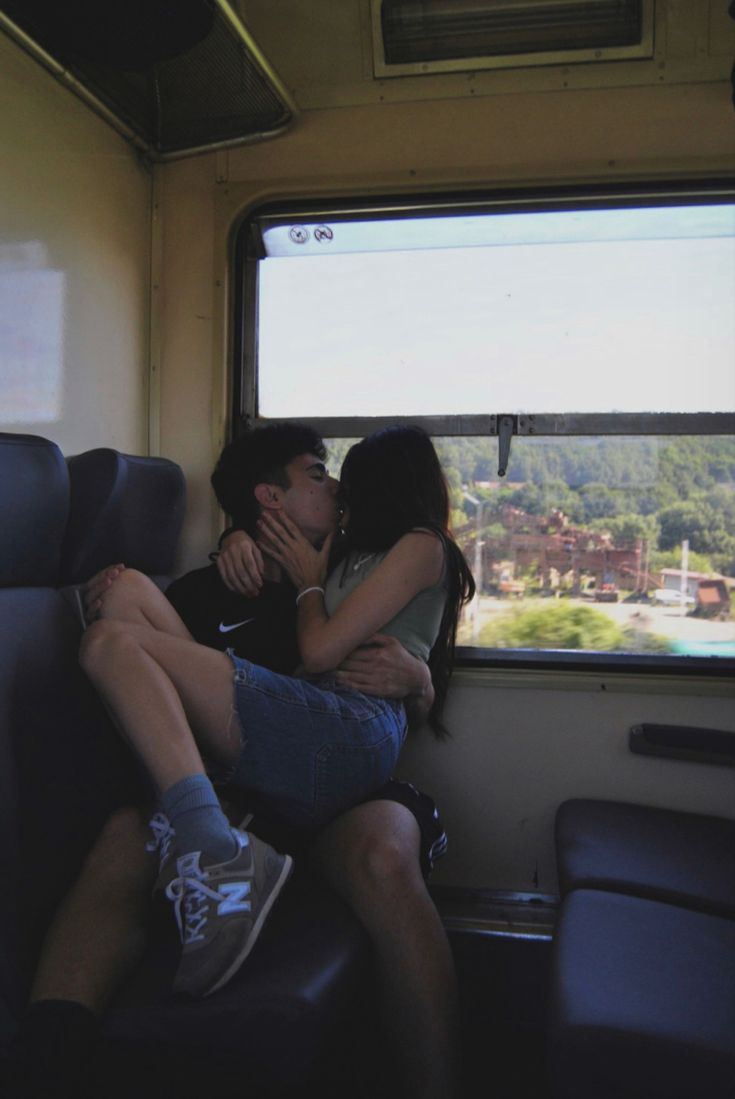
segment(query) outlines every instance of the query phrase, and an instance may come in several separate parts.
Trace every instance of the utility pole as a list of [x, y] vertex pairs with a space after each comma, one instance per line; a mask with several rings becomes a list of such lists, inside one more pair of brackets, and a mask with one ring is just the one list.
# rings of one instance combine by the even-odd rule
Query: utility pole
[[683, 617], [686, 613], [686, 601], [688, 573], [689, 541], [686, 538], [682, 543], [681, 571], [680, 578], [680, 613]]
[[477, 640], [480, 627], [480, 599], [483, 586], [483, 563], [482, 548], [484, 544], [480, 537], [482, 526], [484, 506], [484, 502], [462, 489], [464, 498], [475, 507], [475, 538], [473, 572], [476, 586], [476, 593], [472, 603], [472, 625], [473, 641]]

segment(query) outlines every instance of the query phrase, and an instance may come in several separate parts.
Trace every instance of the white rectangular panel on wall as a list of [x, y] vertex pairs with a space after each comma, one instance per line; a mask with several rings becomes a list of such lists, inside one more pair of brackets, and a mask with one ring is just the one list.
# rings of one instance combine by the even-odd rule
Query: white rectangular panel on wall
[[150, 176], [126, 142], [7, 38], [0, 34], [0, 153], [4, 165], [0, 178], [0, 430], [41, 435], [58, 443], [66, 455], [104, 445], [139, 454], [147, 450], [147, 388], [151, 191]]

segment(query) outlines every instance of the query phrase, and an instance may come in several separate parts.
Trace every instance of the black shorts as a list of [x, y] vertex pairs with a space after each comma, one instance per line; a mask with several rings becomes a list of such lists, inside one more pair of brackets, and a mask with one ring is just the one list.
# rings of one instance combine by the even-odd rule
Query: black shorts
[[433, 869], [435, 862], [445, 854], [447, 846], [447, 836], [436, 805], [430, 796], [421, 792], [408, 782], [391, 779], [367, 800], [391, 800], [403, 805], [410, 810], [419, 825], [421, 836], [420, 862], [424, 878], [428, 879]]
[[[391, 779], [361, 804], [379, 800], [394, 801], [406, 807], [415, 816], [421, 835], [420, 862], [423, 875], [428, 880], [435, 862], [446, 852], [447, 838], [438, 810], [432, 798], [416, 789], [411, 783]], [[255, 797], [248, 797], [246, 802], [240, 802], [244, 810], [250, 808], [253, 816], [242, 821], [242, 826], [281, 851], [297, 855], [305, 852], [317, 833], [305, 830], [297, 830], [277, 818], [266, 804], [259, 804]], [[228, 787], [226, 796], [233, 791]]]

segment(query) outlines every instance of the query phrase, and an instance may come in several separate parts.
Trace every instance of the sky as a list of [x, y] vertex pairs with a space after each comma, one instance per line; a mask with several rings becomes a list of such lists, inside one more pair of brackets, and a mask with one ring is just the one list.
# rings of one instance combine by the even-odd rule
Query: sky
[[265, 231], [268, 258], [261, 263], [259, 329], [260, 412], [267, 416], [421, 415], [467, 413], [735, 411], [735, 207], [730, 205], [539, 213], [334, 224], [327, 235], [307, 226], [307, 241], [294, 244], [286, 224]]

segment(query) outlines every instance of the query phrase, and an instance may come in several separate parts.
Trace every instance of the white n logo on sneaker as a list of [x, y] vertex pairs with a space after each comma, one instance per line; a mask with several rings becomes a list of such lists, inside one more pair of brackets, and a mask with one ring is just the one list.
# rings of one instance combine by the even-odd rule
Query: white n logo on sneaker
[[222, 916], [251, 910], [251, 901], [243, 899], [249, 896], [251, 888], [250, 882], [243, 883], [227, 883], [218, 887], [218, 891], [221, 901], [218, 906], [217, 913]]

